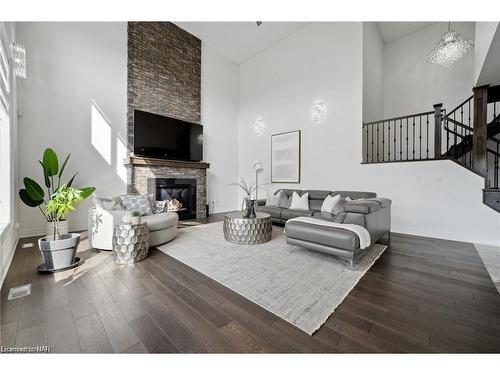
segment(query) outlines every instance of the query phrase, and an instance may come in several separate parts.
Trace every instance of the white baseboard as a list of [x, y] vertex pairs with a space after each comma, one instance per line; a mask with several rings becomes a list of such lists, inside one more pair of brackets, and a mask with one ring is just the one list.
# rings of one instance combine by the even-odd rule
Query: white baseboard
[[[19, 238], [22, 238], [38, 236], [44, 236], [46, 233], [46, 226], [38, 226], [36, 227], [22, 228], [19, 232]], [[69, 227], [69, 231], [80, 231], [87, 230], [87, 224], [77, 224], [77, 223], [72, 225], [70, 221]]]
[[217, 207], [214, 212], [211, 212], [211, 215], [214, 214], [226, 212], [236, 211], [240, 209], [242, 209], [237, 207], [231, 206], [226, 206], [224, 207]]

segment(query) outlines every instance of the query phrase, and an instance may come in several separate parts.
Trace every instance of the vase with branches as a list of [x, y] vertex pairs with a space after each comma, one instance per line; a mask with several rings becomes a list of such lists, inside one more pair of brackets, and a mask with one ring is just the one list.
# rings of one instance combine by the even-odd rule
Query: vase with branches
[[257, 190], [257, 184], [248, 184], [245, 178], [242, 177], [239, 182], [233, 182], [227, 185], [236, 186], [243, 190], [246, 196], [243, 199], [241, 212], [243, 217], [248, 218], [256, 218], [255, 208], [255, 204], [256, 200], [252, 198], [252, 194]]

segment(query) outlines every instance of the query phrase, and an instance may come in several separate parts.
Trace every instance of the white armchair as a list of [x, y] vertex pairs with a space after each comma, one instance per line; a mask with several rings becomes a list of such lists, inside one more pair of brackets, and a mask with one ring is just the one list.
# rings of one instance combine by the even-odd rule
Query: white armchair
[[[89, 210], [88, 219], [89, 245], [93, 248], [104, 250], [112, 250], [112, 243], [114, 226], [120, 223], [124, 215], [131, 213], [125, 210], [109, 210], [98, 206], [94, 206]], [[177, 233], [178, 214], [170, 212], [164, 212], [141, 217], [142, 221], [147, 224], [149, 231], [149, 243], [150, 247], [159, 245], [167, 242], [175, 238]]]

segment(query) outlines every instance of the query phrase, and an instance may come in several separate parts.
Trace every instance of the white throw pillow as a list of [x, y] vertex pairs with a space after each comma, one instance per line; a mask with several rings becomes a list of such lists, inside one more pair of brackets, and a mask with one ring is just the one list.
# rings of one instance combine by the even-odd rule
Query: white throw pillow
[[273, 194], [270, 190], [267, 195], [265, 206], [269, 207], [272, 206], [276, 207], [280, 206], [280, 201], [282, 197], [282, 191], [277, 192], [279, 193]]
[[348, 197], [344, 198], [342, 198], [339, 193], [338, 195], [331, 197], [333, 196], [328, 196], [324, 201], [321, 208], [321, 212], [325, 212], [330, 213], [336, 215], [343, 211], [347, 203], [352, 200]]
[[290, 209], [299, 210], [309, 210], [309, 193], [306, 193], [301, 196], [298, 195], [298, 193], [294, 191], [292, 197], [291, 206], [290, 204]]
[[321, 212], [326, 213], [332, 213], [334, 208], [337, 204], [340, 199], [340, 195], [339, 194], [335, 196], [328, 195], [324, 200], [321, 207]]

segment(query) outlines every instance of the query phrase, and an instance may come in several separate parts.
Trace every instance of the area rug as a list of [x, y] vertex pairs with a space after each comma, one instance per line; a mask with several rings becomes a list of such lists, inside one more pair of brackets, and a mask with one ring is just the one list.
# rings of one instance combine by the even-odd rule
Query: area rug
[[221, 222], [180, 229], [176, 239], [157, 248], [163, 252], [211, 278], [285, 320], [305, 332], [311, 335], [322, 325], [384, 251], [387, 246], [376, 244], [371, 250], [352, 271], [333, 256], [311, 251], [294, 245], [287, 244], [282, 228], [274, 227], [271, 241], [258, 245], [238, 245], [225, 241]]

